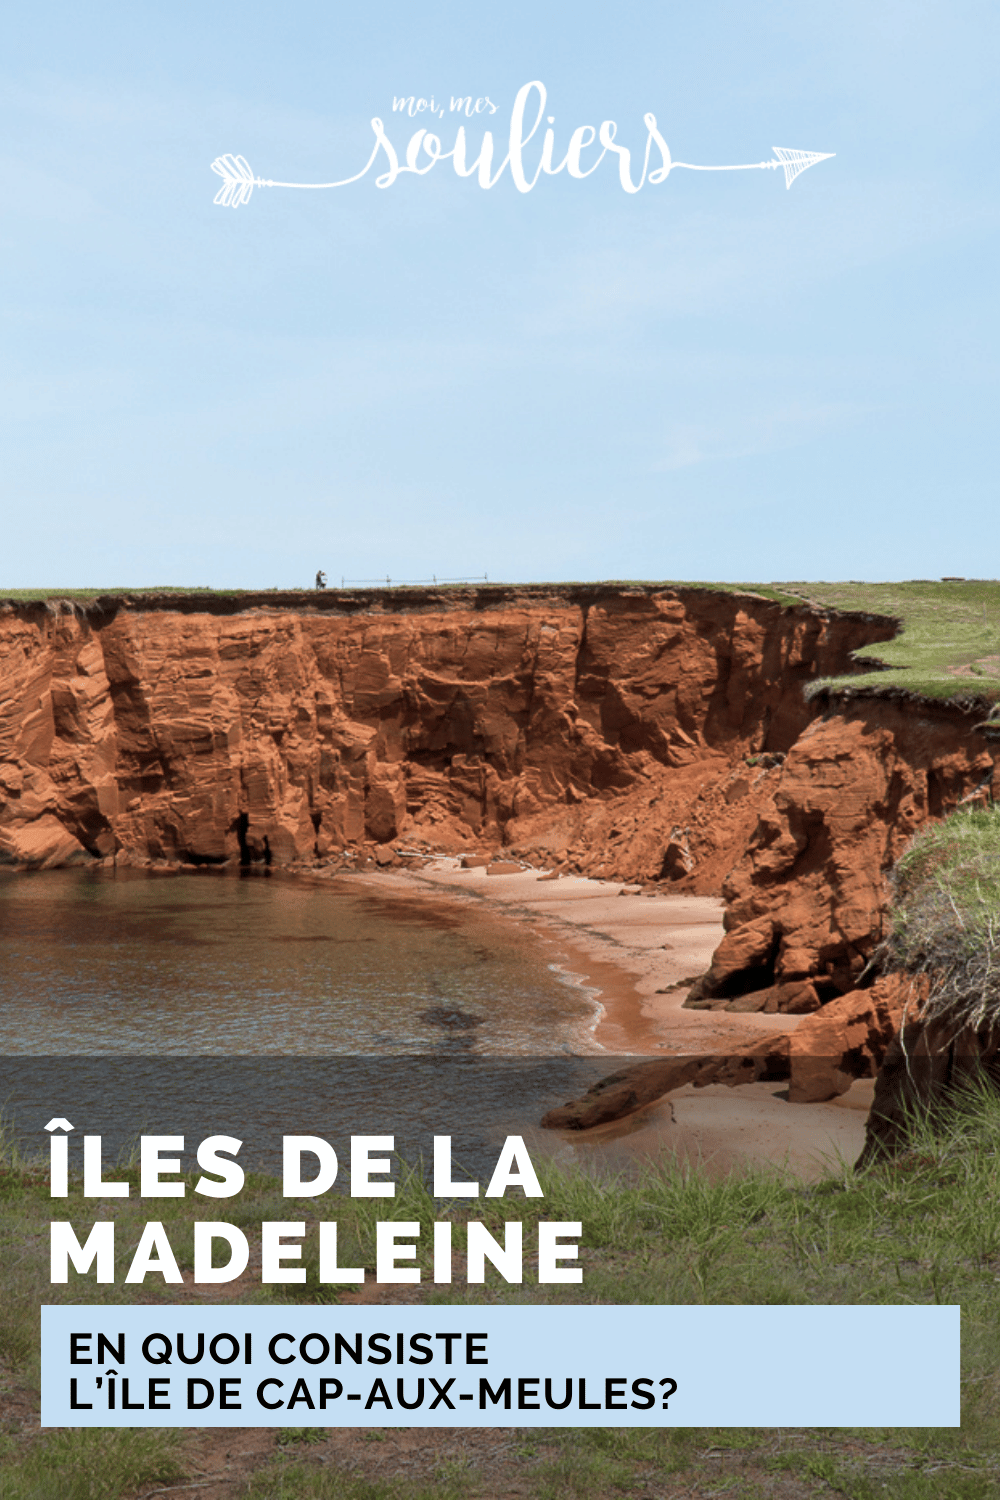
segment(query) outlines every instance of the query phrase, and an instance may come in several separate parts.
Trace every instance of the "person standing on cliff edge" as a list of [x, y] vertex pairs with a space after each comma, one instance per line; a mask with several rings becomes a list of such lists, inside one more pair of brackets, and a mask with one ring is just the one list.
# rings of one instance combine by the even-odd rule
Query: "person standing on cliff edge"
[[325, 589], [326, 585], [326, 575], [321, 569], [316, 572], [315, 585], [316, 589]]

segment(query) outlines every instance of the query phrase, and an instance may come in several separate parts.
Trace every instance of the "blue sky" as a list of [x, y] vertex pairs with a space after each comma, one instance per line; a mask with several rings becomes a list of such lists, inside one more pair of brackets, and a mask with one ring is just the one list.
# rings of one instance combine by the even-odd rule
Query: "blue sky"
[[[41, 0], [10, 13], [0, 62], [2, 587], [179, 584], [258, 587], [307, 585], [317, 567], [348, 579], [481, 575], [506, 580], [891, 578], [999, 574], [994, 547], [998, 460], [997, 129], [999, 12], [989, 4], [598, 4], [414, 5], [51, 4]], [[261, 177], [310, 182], [349, 176], [368, 160], [376, 114], [400, 151], [420, 122], [393, 118], [392, 96], [490, 95], [499, 112], [467, 124], [471, 156], [489, 127], [503, 150], [514, 96], [532, 78], [545, 82], [560, 156], [574, 127], [615, 119], [620, 142], [642, 149], [651, 110], [676, 159], [710, 163], [763, 161], [775, 144], [837, 153], [785, 189], [781, 173], [682, 173], [628, 196], [608, 160], [586, 181], [552, 176], [524, 196], [506, 176], [488, 192], [444, 163], [379, 191], [373, 177], [324, 194], [262, 188], [238, 211], [213, 206], [215, 156], [240, 152]], [[446, 150], [455, 125], [438, 122]]]

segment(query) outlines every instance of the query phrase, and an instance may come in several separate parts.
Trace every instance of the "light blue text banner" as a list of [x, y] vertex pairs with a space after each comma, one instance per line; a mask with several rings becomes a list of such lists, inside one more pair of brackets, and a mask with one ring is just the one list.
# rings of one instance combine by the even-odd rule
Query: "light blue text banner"
[[[960, 1309], [956, 1306], [382, 1306], [329, 1307], [52, 1306], [42, 1308], [42, 1426], [756, 1426], [959, 1426]], [[885, 1381], [886, 1357], [899, 1378]]]

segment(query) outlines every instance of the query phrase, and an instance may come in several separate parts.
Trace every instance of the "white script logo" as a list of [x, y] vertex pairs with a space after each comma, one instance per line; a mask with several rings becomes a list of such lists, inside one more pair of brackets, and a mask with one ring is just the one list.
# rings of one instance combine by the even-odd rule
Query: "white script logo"
[[[531, 192], [543, 174], [554, 176], [565, 170], [569, 176], [581, 179], [592, 175], [610, 151], [616, 159], [622, 190], [635, 194], [647, 183], [655, 185], [666, 181], [672, 170], [728, 171], [784, 169], [786, 189], [807, 168], [834, 155], [775, 146], [773, 159], [755, 163], [715, 166], [674, 161], [652, 113], [643, 116], [647, 132], [639, 181], [632, 181], [631, 150], [617, 142], [617, 123], [606, 119], [597, 130], [586, 124], [572, 131], [563, 159], [554, 165], [555, 142], [554, 117], [547, 115], [539, 162], [532, 176], [526, 174], [523, 151], [536, 134], [545, 114], [547, 95], [542, 83], [534, 80], [520, 88], [512, 110], [507, 154], [494, 169], [494, 141], [492, 131], [485, 131], [477, 158], [469, 163], [465, 127], [459, 126], [452, 150], [443, 152], [440, 137], [424, 128], [416, 130], [405, 147], [402, 163], [378, 116], [370, 120], [376, 140], [366, 165], [351, 177], [330, 183], [300, 183], [280, 182], [255, 176], [244, 157], [228, 154], [215, 159], [211, 169], [224, 180], [213, 201], [218, 205], [236, 208], [249, 202], [254, 188], [273, 187], [320, 190], [347, 186], [367, 176], [381, 150], [385, 154], [386, 168], [374, 181], [379, 189], [389, 188], [404, 174], [427, 175], [439, 161], [451, 159], [455, 172], [462, 177], [477, 175], [480, 188], [492, 189], [508, 168], [515, 186], [522, 193]], [[525, 132], [525, 112], [532, 92], [537, 90], [538, 102], [534, 124]], [[582, 155], [599, 141], [601, 152], [585, 167]], [[655, 147], [661, 162], [650, 171], [650, 156]]]
[[[443, 118], [445, 114], [444, 104], [438, 105], [433, 93], [429, 98], [413, 96], [393, 97], [392, 112], [406, 113], [412, 118], [428, 111]], [[475, 98], [468, 96], [449, 96], [449, 111], [463, 113], [468, 119], [481, 113], [497, 114], [498, 107], [488, 96]]]

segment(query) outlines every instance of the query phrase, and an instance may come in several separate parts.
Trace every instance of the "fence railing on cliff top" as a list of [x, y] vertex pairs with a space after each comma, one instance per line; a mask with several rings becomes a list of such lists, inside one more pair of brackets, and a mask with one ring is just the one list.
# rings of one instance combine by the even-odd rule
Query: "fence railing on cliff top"
[[411, 580], [392, 579], [388, 574], [384, 578], [364, 579], [347, 579], [342, 576], [341, 581], [341, 588], [349, 586], [419, 586], [473, 582], [489, 582], [486, 572], [482, 575], [448, 578], [433, 576], [429, 579]]

